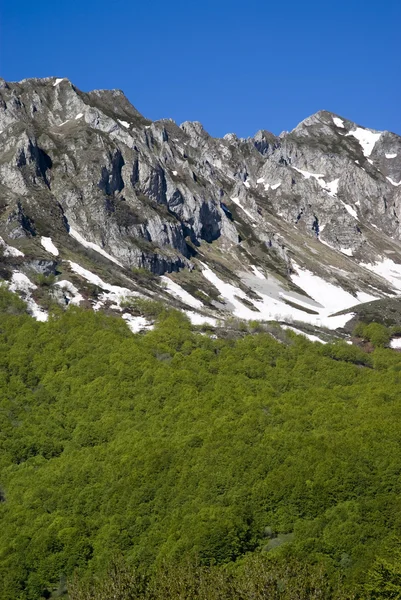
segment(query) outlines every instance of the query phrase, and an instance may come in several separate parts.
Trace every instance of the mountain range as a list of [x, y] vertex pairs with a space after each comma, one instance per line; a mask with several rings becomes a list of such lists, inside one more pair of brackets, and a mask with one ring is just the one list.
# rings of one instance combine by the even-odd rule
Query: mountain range
[[302, 121], [294, 130], [276, 135], [261, 129], [254, 137], [243, 139], [230, 132], [221, 139], [212, 138], [198, 121], [177, 124], [169, 118], [153, 122], [140, 115], [120, 90], [79, 91], [68, 79], [51, 77], [10, 83], [0, 79], [0, 277], [26, 300], [29, 313], [45, 321], [53, 304], [78, 305], [121, 315], [134, 332], [151, 327], [154, 303], [176, 307], [185, 312], [194, 325], [219, 329], [234, 322], [276, 321], [322, 342], [335, 336], [348, 338], [357, 315], [369, 310], [390, 322], [399, 322], [398, 297], [401, 291], [401, 137], [388, 131], [375, 131], [323, 110]]

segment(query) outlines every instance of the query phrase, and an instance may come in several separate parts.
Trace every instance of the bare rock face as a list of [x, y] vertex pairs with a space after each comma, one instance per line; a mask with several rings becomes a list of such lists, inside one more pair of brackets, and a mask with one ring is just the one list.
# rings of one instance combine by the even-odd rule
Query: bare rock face
[[[11, 83], [0, 80], [0, 236], [30, 249], [30, 260], [42, 260], [44, 256], [34, 256], [40, 238], [48, 236], [55, 240], [64, 257], [76, 258], [83, 249], [97, 248], [124, 276], [133, 268], [144, 268], [158, 275], [193, 268], [198, 256], [207, 261], [211, 251], [233, 277], [245, 259], [288, 279], [294, 262], [335, 280], [348, 277], [348, 282], [367, 280], [360, 265], [390, 254], [393, 261], [401, 262], [401, 138], [393, 133], [369, 130], [323, 110], [304, 120], [292, 131], [276, 136], [261, 129], [254, 138], [240, 139], [233, 133], [214, 140], [198, 122], [186, 122], [179, 126], [169, 118], [154, 123], [144, 118], [119, 90], [97, 90], [84, 94], [66, 79], [47, 78]], [[341, 264], [343, 254], [351, 259]]]

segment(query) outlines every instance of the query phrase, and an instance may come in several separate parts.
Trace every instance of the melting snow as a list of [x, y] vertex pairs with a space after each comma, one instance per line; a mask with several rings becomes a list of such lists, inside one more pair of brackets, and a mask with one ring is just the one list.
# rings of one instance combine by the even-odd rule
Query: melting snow
[[52, 241], [50, 237], [41, 237], [41, 244], [47, 252], [51, 253], [52, 255], [57, 256], [59, 255], [59, 252], [57, 248]]
[[81, 301], [85, 298], [80, 294], [78, 289], [70, 282], [66, 280], [62, 280], [55, 283], [58, 286], [64, 291], [64, 295], [68, 298], [69, 304], [74, 305], [79, 305]]
[[[303, 301], [288, 294], [283, 294], [282, 299], [267, 295], [261, 291], [262, 287], [254, 287], [262, 300], [252, 300], [239, 288], [223, 281], [206, 265], [201, 263], [203, 267], [202, 272], [205, 278], [212, 283], [231, 306], [234, 315], [245, 320], [298, 320], [319, 326], [323, 325], [331, 329], [343, 326], [351, 318], [352, 314], [329, 317], [333, 313], [366, 301], [367, 294], [359, 293], [356, 298], [344, 290], [314, 275], [310, 272], [297, 267], [297, 274], [292, 276], [292, 280], [312, 298], [321, 305], [320, 306], [312, 301], [308, 305], [308, 297]], [[300, 306], [304, 305], [320, 314], [311, 314], [289, 305], [283, 300], [287, 298]], [[254, 311], [241, 302], [241, 299], [251, 303], [259, 312]], [[368, 297], [372, 300], [376, 298]]]
[[126, 128], [129, 128], [130, 124], [127, 122], [123, 120], [117, 119], [122, 126]]
[[390, 347], [394, 349], [401, 349], [401, 338], [393, 338], [390, 342]]
[[397, 157], [397, 153], [388, 153], [390, 154], [385, 154], [385, 156], [387, 159], [391, 159]]
[[255, 220], [251, 213], [241, 205], [241, 204], [238, 197], [232, 197], [231, 200], [240, 208], [253, 220]]
[[140, 294], [126, 288], [109, 284], [105, 282], [99, 277], [90, 271], [85, 269], [76, 263], [69, 261], [70, 266], [73, 271], [91, 283], [108, 292], [109, 293], [103, 293], [100, 297], [100, 301], [93, 306], [94, 310], [98, 310], [107, 301], [112, 302], [118, 309], [121, 302], [130, 297], [138, 297]]
[[324, 175], [322, 174], [316, 174], [303, 170], [296, 168], [298, 167], [293, 167], [296, 171], [303, 175], [307, 179], [314, 178], [317, 182], [330, 196], [334, 197], [337, 195], [339, 180], [338, 178], [328, 183], [323, 179]]
[[344, 121], [341, 119], [337, 117], [332, 117], [333, 121], [336, 126], [340, 128], [344, 128]]
[[128, 313], [124, 313], [122, 316], [123, 319], [126, 320], [128, 326], [133, 333], [137, 333], [143, 330], [149, 330], [153, 328], [153, 327], [144, 317], [140, 316], [134, 316]]
[[338, 190], [339, 178], [325, 184], [325, 188], [329, 195], [333, 196], [333, 197], [337, 195]]
[[389, 182], [394, 186], [399, 186], [401, 185], [401, 181], [397, 183], [398, 182], [396, 182], [392, 179], [390, 177], [386, 177]]
[[300, 169], [294, 166], [293, 167], [294, 169], [301, 174], [307, 179], [308, 179], [311, 177], [315, 178], [316, 179], [322, 179], [324, 176], [324, 174], [316, 174], [303, 170]]
[[267, 278], [263, 275], [263, 274], [258, 268], [253, 265], [251, 267], [256, 277], [263, 280]]
[[345, 135], [355, 137], [359, 142], [362, 148], [365, 157], [369, 157], [376, 143], [381, 136], [381, 132], [374, 132], [367, 129], [357, 127], [355, 130], [348, 133]]
[[44, 322], [48, 320], [48, 314], [33, 300], [30, 293], [38, 287], [31, 282], [27, 276], [20, 272], [14, 270], [12, 277], [9, 287], [10, 291], [17, 292], [22, 292], [23, 295], [28, 307], [28, 310], [36, 320]]
[[93, 250], [107, 258], [122, 268], [124, 266], [116, 259], [96, 244], [88, 241], [83, 238], [77, 231], [70, 227], [69, 234], [80, 243], [84, 246]]
[[268, 184], [268, 183], [264, 185], [265, 191], [267, 191], [271, 188], [273, 190], [278, 189], [279, 186], [280, 188], [281, 182], [273, 184]]
[[0, 236], [0, 245], [3, 249], [3, 255], [6, 257], [24, 257], [24, 253], [19, 250], [18, 249], [11, 246], [7, 245], [5, 241]]
[[394, 263], [394, 261], [386, 257], [383, 261], [374, 264], [368, 263], [361, 263], [360, 266], [364, 267], [369, 270], [379, 275], [392, 284], [395, 290], [401, 291], [401, 264]]
[[341, 252], [346, 255], [350, 257], [354, 256], [353, 255], [353, 249], [351, 248], [340, 248], [340, 252]]
[[54, 87], [58, 85], [62, 82], [64, 78], [57, 78], [53, 85], [53, 87]]
[[166, 284], [167, 288], [167, 292], [172, 295], [179, 298], [181, 300], [186, 304], [194, 308], [201, 308], [204, 306], [202, 302], [194, 297], [183, 289], [183, 288], [169, 278], [165, 276], [161, 276], [161, 280]]
[[83, 117], [85, 115], [82, 113], [78, 113], [80, 114], [76, 115], [75, 120], [77, 120]]
[[199, 314], [192, 311], [185, 311], [185, 313], [189, 318], [192, 324], [195, 325], [201, 325], [206, 324], [215, 327], [217, 326], [217, 319]]
[[341, 202], [347, 211], [352, 217], [356, 219], [358, 218], [357, 213], [354, 208], [342, 201]]

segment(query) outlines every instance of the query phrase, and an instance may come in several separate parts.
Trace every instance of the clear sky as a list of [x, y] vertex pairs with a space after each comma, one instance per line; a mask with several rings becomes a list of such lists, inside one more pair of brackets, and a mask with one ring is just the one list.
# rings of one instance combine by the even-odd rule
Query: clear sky
[[39, 0], [2, 0], [0, 7], [0, 75], [8, 80], [49, 76], [67, 77], [83, 91], [98, 88], [121, 88], [140, 112], [150, 119], [170, 117], [180, 123], [186, 120], [199, 120], [213, 136], [221, 136], [230, 131], [246, 138], [262, 128], [277, 133], [291, 129], [300, 121], [320, 109], [329, 110], [367, 127], [391, 130], [401, 135], [401, 0], [201, 0]]

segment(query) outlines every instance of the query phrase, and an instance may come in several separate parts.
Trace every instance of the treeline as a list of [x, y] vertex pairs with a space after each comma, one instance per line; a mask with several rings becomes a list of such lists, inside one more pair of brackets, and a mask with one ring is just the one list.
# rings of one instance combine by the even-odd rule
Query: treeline
[[[161, 312], [155, 329], [143, 335], [132, 335], [122, 319], [73, 308], [54, 315], [47, 323], [39, 323], [26, 315], [22, 301], [0, 289], [0, 597], [5, 600], [35, 600], [63, 595], [69, 585], [72, 600], [99, 598], [113, 581], [108, 571], [116, 556], [124, 556], [124, 575], [146, 581], [148, 595], [164, 582], [174, 590], [174, 574], [208, 582], [221, 581], [221, 598], [293, 598], [299, 581], [306, 581], [304, 590], [325, 589], [318, 598], [394, 598], [401, 594], [399, 540], [401, 521], [401, 354], [378, 346], [371, 354], [344, 343], [320, 345], [288, 332], [288, 344], [279, 343], [267, 334], [249, 335], [237, 340], [223, 340], [193, 332], [186, 317], [175, 311]], [[257, 574], [274, 580], [276, 597], [241, 591], [246, 582], [257, 581]], [[182, 592], [165, 592], [164, 598], [190, 598]]]

